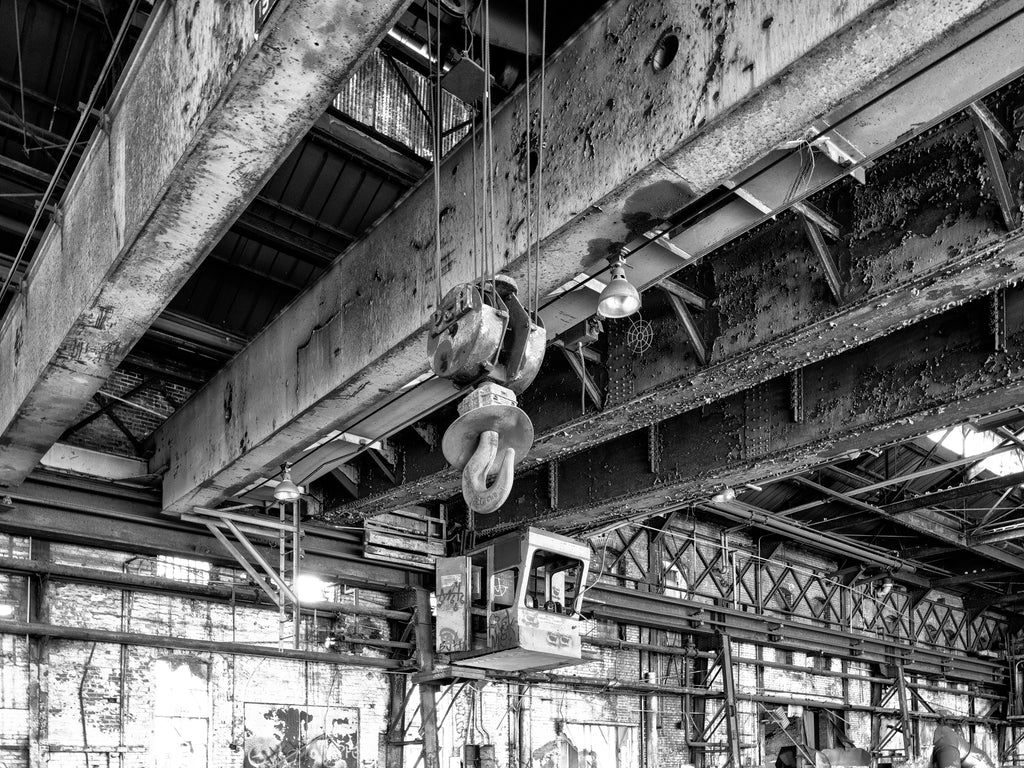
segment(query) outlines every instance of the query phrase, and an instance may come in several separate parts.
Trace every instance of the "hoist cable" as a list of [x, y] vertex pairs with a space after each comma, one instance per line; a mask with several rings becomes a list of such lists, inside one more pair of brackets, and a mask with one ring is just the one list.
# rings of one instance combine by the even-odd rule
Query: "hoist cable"
[[531, 235], [532, 202], [531, 171], [532, 139], [532, 125], [530, 69], [530, 0], [524, 0], [525, 10], [525, 147], [524, 155], [526, 186], [526, 205], [525, 222], [526, 244], [526, 299], [524, 303], [529, 313], [533, 296], [532, 275], [532, 263], [533, 245]]
[[546, 139], [545, 132], [546, 57], [547, 53], [546, 33], [547, 29], [547, 0], [543, 0], [542, 7], [541, 54], [539, 122], [537, 181], [537, 209], [536, 234], [537, 238], [533, 285], [535, 293], [533, 299], [534, 313], [539, 316], [540, 304], [540, 291], [539, 268], [542, 257], [541, 244], [543, 236], [542, 224], [543, 200], [543, 181], [544, 159]]
[[[435, 213], [435, 235], [434, 264], [436, 295], [436, 307], [439, 311], [442, 299], [441, 266], [440, 177], [440, 142], [441, 122], [439, 88], [440, 80], [438, 73], [440, 68], [440, 15], [438, 14], [434, 28], [436, 42], [437, 64], [430, 58], [429, 70], [437, 86], [432, 94], [433, 110], [432, 132], [433, 160], [433, 189]], [[431, 14], [425, 3], [428, 40], [428, 54], [432, 36]]]
[[497, 271], [497, 259], [495, 251], [494, 175], [493, 130], [493, 108], [491, 94], [491, 47], [490, 24], [490, 0], [484, 0], [484, 38], [485, 84], [485, 144], [484, 151], [486, 159], [485, 170], [485, 193], [488, 228], [487, 250], [488, 254], [488, 275], [492, 280]]
[[[475, 282], [483, 272], [480, 266], [481, 257], [479, 231], [477, 184], [477, 125], [476, 121], [478, 111], [475, 105], [470, 105], [471, 115], [470, 143], [472, 152], [471, 175], [473, 244], [472, 272], [473, 278], [471, 282]], [[474, 43], [475, 36], [466, 26], [464, 39], [465, 45], [465, 55], [472, 60], [475, 48]]]

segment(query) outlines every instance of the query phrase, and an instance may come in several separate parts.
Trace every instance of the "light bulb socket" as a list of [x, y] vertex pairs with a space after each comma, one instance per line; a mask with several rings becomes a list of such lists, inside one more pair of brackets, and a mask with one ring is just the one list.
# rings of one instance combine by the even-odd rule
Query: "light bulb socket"
[[611, 279], [602, 291], [598, 300], [597, 313], [602, 318], [622, 318], [630, 316], [639, 310], [641, 305], [641, 299], [639, 291], [629, 281], [625, 275], [625, 261], [619, 257], [611, 262]]

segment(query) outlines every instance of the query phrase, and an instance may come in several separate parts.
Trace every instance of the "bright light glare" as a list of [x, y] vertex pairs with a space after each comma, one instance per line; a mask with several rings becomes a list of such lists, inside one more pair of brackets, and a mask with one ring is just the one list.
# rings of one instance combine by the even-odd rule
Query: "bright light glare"
[[6, 603], [0, 603], [0, 618], [9, 618], [14, 615], [15, 608], [14, 604]]
[[296, 595], [300, 603], [311, 603], [322, 602], [328, 599], [327, 592], [330, 586], [329, 583], [312, 574], [300, 574], [297, 580], [295, 589]]
[[[975, 456], [988, 452], [1000, 446], [1005, 440], [1002, 436], [986, 430], [977, 430], [967, 425], [960, 425], [950, 430], [947, 437], [946, 430], [935, 431], [927, 436], [929, 440], [964, 458]], [[974, 477], [981, 472], [986, 470], [998, 476], [1003, 476], [1024, 471], [1024, 451], [1012, 449], [985, 458], [977, 466], [972, 468], [969, 477]]]

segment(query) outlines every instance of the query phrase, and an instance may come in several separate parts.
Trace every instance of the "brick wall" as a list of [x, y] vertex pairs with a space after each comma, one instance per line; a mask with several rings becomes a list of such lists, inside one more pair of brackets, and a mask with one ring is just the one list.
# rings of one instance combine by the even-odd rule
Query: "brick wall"
[[[383, 740], [389, 684], [383, 671], [367, 668], [218, 653], [187, 653], [162, 649], [56, 639], [30, 641], [40, 659], [30, 662], [26, 638], [0, 635], [0, 760], [9, 768], [28, 767], [34, 732], [45, 744], [40, 754], [50, 768], [197, 766], [243, 766], [246, 736], [245, 703], [281, 704], [298, 708], [343, 707], [358, 709], [359, 766], [384, 766]], [[42, 587], [44, 619], [54, 624], [179, 637], [277, 645], [277, 611], [85, 584], [50, 582]], [[154, 571], [154, 560], [134, 558], [130, 554], [54, 544], [48, 556], [58, 562], [112, 570]], [[192, 689], [192, 711], [175, 714], [173, 696], [182, 694], [157, 669], [201, 670]], [[0, 600], [16, 603], [16, 619], [25, 617], [25, 577], [0, 576]], [[198, 752], [174, 743], [175, 732], [189, 721], [203, 721], [206, 737]], [[29, 709], [29, 692], [35, 679], [45, 694], [39, 716]], [[381, 605], [385, 595], [360, 591], [361, 599]], [[235, 574], [227, 569], [213, 578], [230, 581]], [[386, 638], [387, 626], [378, 621], [380, 631]]]
[[[378, 670], [218, 653], [183, 653], [161, 649], [61, 640], [27, 642], [24, 637], [0, 636], [0, 760], [9, 768], [28, 766], [34, 750], [37, 765], [86, 767], [242, 766], [245, 756], [247, 703], [283, 704], [310, 711], [321, 706], [358, 710], [359, 766], [386, 766], [384, 737], [389, 697], [389, 676]], [[556, 675], [582, 678], [580, 684], [536, 683], [527, 688], [528, 724], [526, 739], [539, 767], [546, 768], [560, 741], [579, 724], [601, 724], [626, 730], [632, 757], [639, 761], [644, 742], [643, 721], [649, 697], [628, 687], [651, 672], [665, 686], [687, 686], [678, 656], [585, 644], [589, 662], [557, 671]], [[59, 625], [275, 645], [279, 627], [277, 611], [91, 585], [53, 581], [41, 585], [42, 619]], [[871, 704], [871, 685], [823, 673], [876, 674], [866, 664], [733, 642], [742, 765], [771, 767], [796, 730], [766, 727], [773, 707], [749, 699], [761, 695], [799, 696], [835, 706]], [[516, 765], [520, 686], [496, 682], [487, 685], [446, 688], [439, 700], [441, 766], [458, 767], [465, 743], [493, 743], [498, 767]], [[68, 564], [151, 575], [161, 572], [156, 560], [127, 553], [54, 544], [37, 547], [34, 556]], [[663, 767], [689, 764], [683, 696], [668, 693], [657, 696], [658, 763]], [[588, 621], [586, 637], [681, 646], [685, 639], [679, 634]], [[15, 605], [15, 619], [29, 616], [25, 578], [0, 575], [0, 602]], [[611, 583], [641, 577], [647, 549], [637, 543], [635, 559], [627, 555], [603, 577]], [[858, 746], [868, 747], [872, 735], [868, 712], [844, 711], [847, 736]], [[931, 708], [966, 715], [970, 701], [965, 693], [921, 693]], [[835, 564], [792, 547], [774, 556], [809, 570], [829, 571]], [[725, 764], [726, 729], [723, 723], [709, 735], [706, 766]], [[25, 540], [0, 537], [0, 553], [26, 557], [31, 549]], [[995, 755], [995, 733], [978, 725], [970, 735], [976, 745]], [[792, 606], [776, 602], [772, 611], [813, 621], [807, 602]], [[714, 558], [719, 531], [704, 525], [701, 553], [707, 559]], [[411, 695], [405, 741], [418, 740], [417, 696]], [[229, 583], [241, 579], [233, 569], [212, 568], [196, 576]], [[753, 543], [735, 535], [728, 544], [740, 556], [748, 556]], [[361, 627], [387, 638], [386, 623], [360, 617]], [[718, 596], [709, 582], [687, 594], [710, 602]], [[917, 727], [927, 755], [934, 725], [923, 721]], [[385, 594], [360, 591], [358, 599], [380, 605], [388, 602]], [[695, 699], [694, 706], [711, 719], [719, 703]], [[754, 659], [806, 668], [806, 672], [752, 665]], [[420, 746], [406, 746], [406, 768], [416, 764]], [[904, 749], [899, 735], [886, 748], [895, 755]], [[314, 643], [307, 626], [299, 632], [305, 645]], [[39, 715], [31, 709], [38, 690]], [[900, 727], [894, 716], [881, 724]], [[183, 733], [176, 744], [167, 733]], [[924, 681], [953, 688], [947, 681]], [[711, 689], [722, 690], [719, 677]]]

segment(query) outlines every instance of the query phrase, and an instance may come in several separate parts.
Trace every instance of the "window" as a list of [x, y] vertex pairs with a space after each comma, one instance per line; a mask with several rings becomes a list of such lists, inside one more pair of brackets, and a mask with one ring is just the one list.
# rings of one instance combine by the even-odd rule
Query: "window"
[[573, 612], [580, 585], [581, 562], [577, 559], [561, 554], [538, 549], [533, 555], [530, 565], [529, 578], [526, 597], [526, 607], [541, 609], [557, 613]]
[[533, 752], [534, 765], [550, 766], [554, 768], [639, 768], [639, 748], [637, 727], [614, 724], [572, 723], [556, 723], [557, 737]]
[[664, 592], [665, 596], [679, 599], [686, 598], [689, 590], [689, 586], [686, 578], [679, 565], [666, 560], [663, 564], [664, 574]]
[[514, 568], [501, 571], [493, 575], [491, 581], [491, 587], [492, 599], [495, 609], [501, 609], [510, 607], [514, 605], [515, 601], [517, 582], [517, 571], [519, 570]]
[[[961, 425], [948, 430], [940, 430], [927, 436], [928, 440], [964, 458], [975, 456], [994, 451], [1004, 445], [1006, 438], [992, 431], [977, 429], [968, 425]], [[987, 470], [995, 475], [1002, 476], [1024, 471], [1024, 451], [1014, 448], [1008, 448], [980, 460], [978, 464], [969, 468], [968, 479], [975, 477], [980, 473]]]
[[154, 690], [154, 735], [152, 750], [154, 768], [191, 768], [208, 765], [208, 747], [210, 700], [208, 688], [209, 670], [207, 662], [189, 657], [173, 657], [155, 660], [152, 667], [152, 679]]
[[211, 566], [209, 562], [172, 556], [159, 555], [156, 560], [156, 576], [189, 583], [202, 584], [209, 584], [210, 578]]

